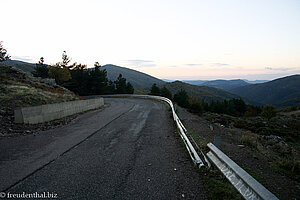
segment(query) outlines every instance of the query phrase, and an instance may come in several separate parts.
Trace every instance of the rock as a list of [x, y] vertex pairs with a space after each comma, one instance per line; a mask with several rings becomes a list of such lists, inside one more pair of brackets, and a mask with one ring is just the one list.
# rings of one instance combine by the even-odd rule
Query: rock
[[0, 109], [0, 115], [5, 115], [6, 111], [5, 113], [5, 110]]

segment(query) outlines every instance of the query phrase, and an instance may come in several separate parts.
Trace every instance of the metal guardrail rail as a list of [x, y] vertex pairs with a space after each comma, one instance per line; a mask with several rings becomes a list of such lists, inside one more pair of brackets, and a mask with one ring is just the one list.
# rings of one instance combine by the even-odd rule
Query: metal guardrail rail
[[[268, 200], [278, 200], [278, 198], [257, 181], [244, 170], [240, 167], [219, 149], [211, 143], [207, 144], [207, 145], [210, 150], [205, 156], [201, 150], [201, 154], [204, 158], [204, 159], [209, 168], [210, 164], [206, 156], [210, 159], [229, 181], [238, 191], [246, 200], [261, 200], [259, 199]], [[173, 104], [171, 100], [167, 98], [158, 96], [144, 95], [128, 95], [100, 95], [103, 97], [126, 97], [141, 98], [161, 100], [169, 104], [171, 108], [174, 120], [180, 133], [180, 135], [185, 144], [191, 158], [196, 165], [200, 168], [206, 166], [201, 159], [186, 135], [187, 131], [175, 112]]]
[[229, 181], [238, 191], [245, 199], [250, 200], [261, 200], [259, 199], [268, 200], [278, 200], [278, 198], [257, 181], [244, 170], [240, 167], [219, 149], [211, 143], [207, 144], [207, 145], [210, 150], [206, 155], [217, 167]]

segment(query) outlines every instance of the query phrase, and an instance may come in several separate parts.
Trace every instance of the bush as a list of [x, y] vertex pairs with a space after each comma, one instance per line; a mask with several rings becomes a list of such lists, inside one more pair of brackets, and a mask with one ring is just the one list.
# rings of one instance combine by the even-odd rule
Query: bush
[[267, 119], [269, 120], [274, 117], [276, 116], [276, 112], [275, 107], [274, 107], [271, 105], [267, 105], [263, 107], [261, 115], [262, 116]]
[[56, 83], [61, 84], [71, 79], [71, 75], [68, 69], [66, 68], [62, 68], [58, 65], [54, 65], [49, 68], [49, 77], [54, 78], [56, 82]]

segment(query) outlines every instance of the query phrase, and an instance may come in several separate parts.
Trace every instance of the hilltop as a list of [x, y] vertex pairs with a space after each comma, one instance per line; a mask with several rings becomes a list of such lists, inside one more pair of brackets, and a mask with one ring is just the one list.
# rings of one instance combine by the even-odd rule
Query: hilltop
[[249, 85], [237, 88], [230, 90], [230, 92], [256, 102], [263, 104], [271, 104], [277, 107], [284, 107], [294, 105], [300, 105], [300, 75], [294, 75], [281, 78], [277, 79], [265, 83]]
[[[179, 81], [175, 81], [173, 82], [167, 83], [164, 85], [173, 95], [180, 91], [181, 90], [185, 90], [189, 96], [197, 99], [200, 100], [205, 99], [203, 100], [207, 102], [216, 101], [220, 101], [227, 100], [235, 98], [239, 99], [240, 97], [239, 96], [217, 88], [205, 86], [199, 86], [193, 85]], [[144, 88], [142, 89], [137, 89], [136, 92], [138, 94], [146, 94], [150, 93], [150, 88]]]
[[185, 83], [179, 81], [175, 81], [175, 82], [165, 84], [165, 87], [171, 91], [174, 94], [181, 90], [182, 89], [186, 91], [189, 96], [194, 97], [200, 100], [203, 99], [208, 102], [215, 101], [219, 101], [228, 100], [234, 98], [240, 98], [238, 95], [232, 94], [223, 90], [216, 88], [205, 86], [197, 86]]
[[134, 88], [138, 88], [151, 87], [155, 82], [157, 85], [161, 85], [165, 84], [165, 82], [159, 79], [144, 73], [131, 69], [114, 65], [110, 64], [100, 67], [103, 69], [106, 69], [108, 78], [110, 80], [116, 80], [120, 73], [121, 74], [122, 74], [124, 78], [126, 78], [127, 81], [131, 83]]
[[25, 72], [30, 73], [34, 71], [34, 67], [37, 66], [33, 63], [31, 63], [15, 60], [5, 60], [7, 61], [0, 62], [0, 66], [13, 66], [24, 71]]
[[[116, 80], [120, 73], [129, 82], [131, 83], [134, 88], [139, 88], [150, 87], [155, 83], [158, 85], [162, 85], [166, 83], [163, 80], [159, 79], [144, 73], [131, 69], [110, 64], [109, 64], [102, 66], [101, 69], [106, 69], [108, 79], [113, 81]], [[16, 60], [9, 60], [0, 63], [0, 66], [6, 65], [13, 66], [26, 72], [31, 74], [34, 70], [35, 64]]]
[[248, 85], [252, 84], [268, 82], [265, 80], [259, 80], [253, 81], [238, 79], [226, 80], [220, 79], [216, 79], [218, 80], [208, 80], [210, 81], [202, 80], [183, 80], [182, 82], [188, 83], [193, 85], [204, 86], [208, 86], [217, 88], [230, 92], [232, 89]]
[[232, 89], [243, 86], [248, 85], [250, 84], [246, 82], [243, 80], [239, 79], [235, 79], [233, 80], [219, 80], [207, 81], [201, 84], [201, 85], [213, 87], [221, 89], [226, 91], [230, 91]]

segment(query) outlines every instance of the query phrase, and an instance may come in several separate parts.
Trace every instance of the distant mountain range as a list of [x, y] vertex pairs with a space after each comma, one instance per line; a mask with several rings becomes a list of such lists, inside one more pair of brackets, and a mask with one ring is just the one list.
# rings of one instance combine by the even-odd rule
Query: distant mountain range
[[300, 75], [293, 75], [289, 76], [264, 83], [248, 85], [232, 89], [230, 92], [253, 101], [263, 104], [271, 104], [277, 107], [284, 107], [294, 105], [300, 105]]
[[227, 80], [217, 79], [219, 80], [204, 81], [206, 80], [183, 80], [183, 82], [188, 83], [193, 85], [204, 86], [208, 86], [217, 88], [228, 91], [232, 90], [232, 89], [247, 85], [251, 84], [267, 82], [266, 80], [261, 80], [251, 81], [239, 79]]
[[242, 79], [246, 82], [252, 84], [264, 83], [269, 81], [271, 80], [257, 80], [251, 81], [244, 79]]
[[197, 98], [199, 100], [203, 99], [208, 102], [215, 101], [219, 101], [228, 100], [234, 98], [240, 98], [239, 96], [217, 88], [205, 86], [199, 86], [193, 85], [179, 81], [174, 81], [176, 82], [167, 83], [166, 82], [165, 87], [171, 91], [173, 95], [174, 94], [178, 92], [182, 89], [186, 91], [189, 96]]
[[203, 84], [204, 83], [208, 81], [205, 80], [182, 80], [182, 82], [194, 85], [198, 85], [198, 86]]
[[237, 80], [221, 80], [207, 81], [201, 84], [202, 85], [213, 87], [221, 89], [228, 91], [232, 90], [231, 89], [247, 85], [249, 85], [249, 83], [245, 82], [246, 81], [239, 79], [235, 79]]
[[132, 69], [127, 68], [109, 64], [107, 65], [102, 66], [102, 69], [106, 69], [107, 73], [108, 79], [112, 80], [116, 80], [120, 73], [125, 78], [132, 84], [134, 88], [139, 88], [150, 87], [155, 83], [158, 85], [162, 85], [166, 83], [162, 80], [149, 75]]
[[[271, 104], [278, 107], [284, 107], [294, 105], [300, 105], [300, 75], [295, 75], [282, 78], [267, 82], [263, 80], [251, 81], [238, 79], [232, 80], [220, 80], [206, 81], [202, 80], [186, 81], [180, 81], [170, 82], [171, 80], [164, 81], [144, 73], [123, 67], [109, 64], [101, 67], [107, 70], [107, 75], [110, 80], [115, 80], [121, 74], [131, 83], [136, 90], [137, 93], [147, 93], [150, 91], [150, 87], [155, 83], [161, 86], [165, 85], [173, 94], [177, 93], [180, 89], [186, 90], [189, 95], [199, 99], [204, 99], [207, 101], [217, 100], [221, 101], [227, 99], [242, 97], [246, 102], [258, 105]], [[35, 64], [14, 60], [1, 62], [0, 65], [11, 65], [23, 70], [24, 71], [30, 73], [33, 71]]]

